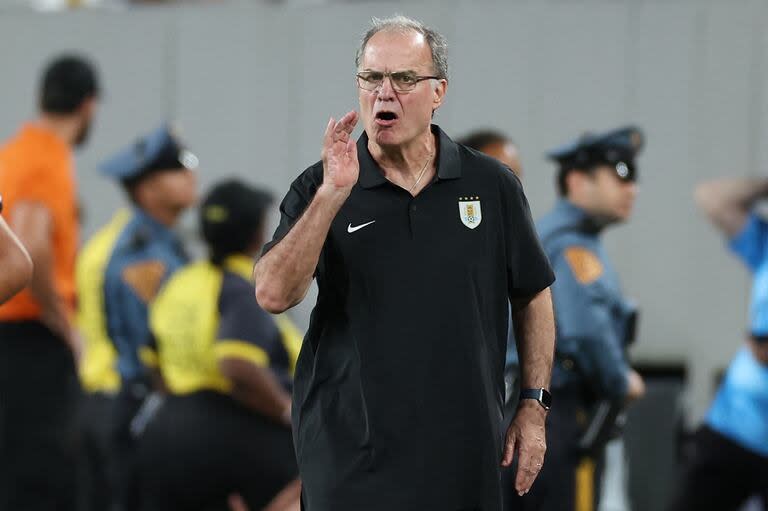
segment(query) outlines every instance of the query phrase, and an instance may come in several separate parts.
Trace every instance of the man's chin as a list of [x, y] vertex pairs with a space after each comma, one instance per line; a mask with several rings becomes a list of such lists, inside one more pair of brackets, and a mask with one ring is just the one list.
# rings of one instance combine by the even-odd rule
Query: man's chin
[[377, 144], [378, 145], [383, 147], [390, 146], [396, 146], [400, 144], [400, 139], [394, 131], [390, 128], [386, 128], [374, 127], [374, 136], [372, 137]]

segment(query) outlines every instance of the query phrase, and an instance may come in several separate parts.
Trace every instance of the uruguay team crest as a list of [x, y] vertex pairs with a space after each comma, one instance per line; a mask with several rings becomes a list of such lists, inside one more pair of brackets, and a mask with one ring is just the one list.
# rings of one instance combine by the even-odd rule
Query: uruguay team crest
[[480, 225], [482, 219], [481, 206], [479, 197], [475, 196], [473, 197], [460, 197], [458, 202], [460, 218], [463, 224], [468, 228], [473, 229]]

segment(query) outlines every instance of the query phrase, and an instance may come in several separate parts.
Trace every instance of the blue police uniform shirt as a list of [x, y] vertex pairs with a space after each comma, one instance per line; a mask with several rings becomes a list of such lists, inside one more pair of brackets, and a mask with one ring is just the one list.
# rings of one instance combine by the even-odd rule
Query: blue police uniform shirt
[[134, 217], [124, 228], [117, 241], [105, 272], [104, 297], [108, 333], [118, 353], [118, 370], [123, 381], [144, 377], [146, 370], [139, 358], [139, 348], [149, 342], [150, 336], [148, 321], [147, 305], [170, 275], [187, 262], [187, 258], [177, 237], [171, 230], [152, 218], [140, 208], [134, 208]]
[[[768, 366], [763, 365], [756, 359], [748, 346], [743, 346], [732, 360], [725, 377], [705, 420], [710, 427], [747, 449], [764, 456], [768, 456]], [[745, 263], [753, 274], [750, 310], [750, 329], [752, 334], [759, 336], [768, 335], [768, 223], [753, 213], [741, 231], [729, 242], [730, 247]]]
[[635, 308], [623, 295], [617, 274], [608, 259], [599, 237], [602, 228], [584, 211], [565, 199], [561, 199], [550, 213], [540, 219], [537, 228], [543, 247], [554, 269], [556, 280], [552, 287], [557, 333], [557, 361], [553, 366], [552, 389], [587, 384], [599, 398], [622, 400], [627, 394], [627, 375], [629, 368], [624, 352], [625, 344]]

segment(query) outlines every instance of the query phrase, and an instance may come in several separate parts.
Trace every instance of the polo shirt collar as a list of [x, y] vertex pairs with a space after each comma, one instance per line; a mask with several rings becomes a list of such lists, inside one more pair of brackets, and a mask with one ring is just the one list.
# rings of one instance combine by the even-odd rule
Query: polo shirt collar
[[[432, 124], [431, 129], [438, 139], [438, 165], [437, 174], [438, 180], [461, 178], [461, 166], [458, 145], [447, 136], [438, 125]], [[380, 168], [368, 151], [368, 134], [364, 131], [357, 141], [358, 158], [360, 165], [359, 185], [364, 188], [372, 188], [388, 182]]]

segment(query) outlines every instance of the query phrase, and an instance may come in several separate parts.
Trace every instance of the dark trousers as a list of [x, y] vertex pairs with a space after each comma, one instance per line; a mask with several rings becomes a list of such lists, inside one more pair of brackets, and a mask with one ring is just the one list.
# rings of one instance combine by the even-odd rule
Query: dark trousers
[[81, 491], [82, 511], [107, 511], [111, 509], [113, 492], [110, 474], [111, 467], [109, 463], [110, 451], [110, 436], [112, 429], [112, 416], [114, 404], [114, 397], [101, 393], [88, 393], [83, 396], [80, 413], [81, 450], [80, 455], [81, 463]]
[[252, 412], [229, 397], [215, 392], [204, 391], [188, 395], [168, 397], [149, 424], [139, 443], [140, 470], [143, 492], [142, 502], [144, 511], [205, 511], [226, 508], [227, 495], [239, 493], [252, 511], [261, 510], [280, 491], [299, 475], [290, 429]]
[[150, 390], [149, 384], [140, 378], [135, 381], [124, 381], [120, 391], [116, 396], [112, 407], [109, 460], [109, 472], [112, 479], [111, 485], [114, 491], [115, 511], [137, 511], [140, 507], [140, 495], [136, 451], [138, 442], [131, 431], [131, 424], [139, 411]]
[[730, 511], [739, 509], [750, 497], [762, 494], [764, 499], [768, 494], [768, 458], [747, 450], [707, 426], [703, 426], [695, 434], [690, 445], [685, 450], [680, 479], [668, 509], [670, 511]]
[[[603, 455], [586, 457], [577, 449], [578, 441], [583, 431], [585, 419], [584, 403], [578, 394], [554, 390], [553, 395], [553, 406], [548, 414], [546, 426], [547, 451], [541, 471], [528, 494], [520, 498], [514, 490], [516, 465], [502, 471], [502, 480], [505, 511], [595, 511], [598, 506], [603, 463]], [[508, 411], [507, 415], [511, 415], [514, 411]]]
[[73, 357], [65, 342], [56, 336], [37, 321], [0, 323], [0, 511], [74, 511], [76, 498], [77, 409], [79, 389]]

